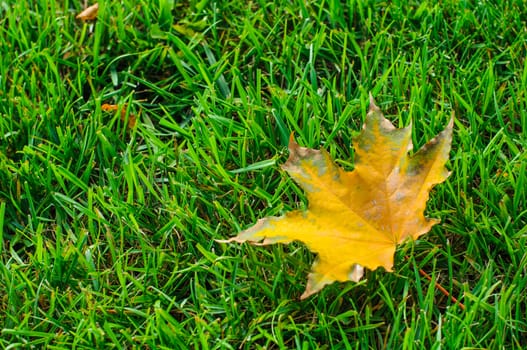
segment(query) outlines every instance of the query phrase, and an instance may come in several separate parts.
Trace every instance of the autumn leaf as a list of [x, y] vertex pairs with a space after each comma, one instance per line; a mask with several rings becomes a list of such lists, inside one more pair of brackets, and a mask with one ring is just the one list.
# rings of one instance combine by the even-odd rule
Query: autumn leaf
[[95, 20], [97, 17], [99, 7], [98, 3], [95, 3], [95, 4], [86, 8], [75, 17], [84, 21]]
[[431, 188], [442, 182], [450, 175], [445, 166], [449, 154], [452, 136], [453, 118], [443, 131], [412, 155], [411, 125], [397, 130], [384, 116], [370, 95], [370, 106], [362, 132], [352, 141], [355, 152], [355, 168], [348, 173], [334, 163], [327, 152], [301, 147], [291, 138], [289, 145], [289, 158], [282, 168], [305, 190], [308, 201], [308, 210], [290, 212], [280, 217], [268, 217], [260, 220], [252, 227], [231, 238], [226, 242], [257, 242], [261, 244], [288, 243], [296, 240], [304, 242], [310, 250], [318, 254], [308, 278], [306, 289], [300, 299], [306, 298], [334, 281], [357, 281], [362, 277], [364, 267], [373, 270], [381, 266], [388, 271], [392, 270], [396, 246], [408, 239], [415, 239], [429, 231], [440, 220], [424, 218], [424, 212]]

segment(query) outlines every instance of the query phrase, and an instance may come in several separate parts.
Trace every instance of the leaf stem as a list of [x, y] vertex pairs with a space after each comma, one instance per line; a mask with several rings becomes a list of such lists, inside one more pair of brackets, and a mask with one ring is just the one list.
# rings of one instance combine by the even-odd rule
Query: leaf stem
[[[457, 298], [450, 294], [441, 284], [436, 281], [434, 283], [436, 288], [442, 293], [446, 296], [450, 298], [450, 300], [456, 304], [464, 311], [466, 309], [464, 304], [460, 302]], [[419, 271], [420, 275], [432, 282], [432, 277], [425, 272], [425, 271], [421, 269], [417, 270]], [[410, 259], [407, 256], [406, 259]]]

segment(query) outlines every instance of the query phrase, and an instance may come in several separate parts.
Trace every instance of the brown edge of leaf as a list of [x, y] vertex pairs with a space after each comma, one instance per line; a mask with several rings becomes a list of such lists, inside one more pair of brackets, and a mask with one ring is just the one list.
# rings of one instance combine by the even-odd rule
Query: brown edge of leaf
[[78, 19], [85, 21], [95, 20], [97, 18], [99, 6], [98, 3], [94, 3], [96, 4], [90, 6], [86, 8], [78, 14], [75, 18]]

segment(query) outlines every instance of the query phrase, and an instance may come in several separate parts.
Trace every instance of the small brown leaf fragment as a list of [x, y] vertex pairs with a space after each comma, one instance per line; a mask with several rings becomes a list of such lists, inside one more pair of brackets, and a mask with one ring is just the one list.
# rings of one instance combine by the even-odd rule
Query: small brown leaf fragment
[[[121, 107], [120, 106], [113, 104], [104, 104], [100, 106], [102, 110], [108, 112], [117, 111], [121, 108], [120, 117], [121, 121], [125, 122], [126, 118], [126, 110], [127, 106], [126, 104]], [[129, 129], [131, 129], [135, 126], [136, 122], [136, 115], [131, 113], [128, 116], [128, 121], [127, 125]]]
[[76, 19], [79, 19], [85, 21], [95, 20], [97, 17], [99, 6], [97, 2], [93, 5], [88, 7], [81, 12], [76, 16]]
[[108, 112], [113, 111], [117, 111], [119, 108], [119, 106], [114, 104], [106, 104], [106, 103], [101, 106], [101, 108], [102, 110]]

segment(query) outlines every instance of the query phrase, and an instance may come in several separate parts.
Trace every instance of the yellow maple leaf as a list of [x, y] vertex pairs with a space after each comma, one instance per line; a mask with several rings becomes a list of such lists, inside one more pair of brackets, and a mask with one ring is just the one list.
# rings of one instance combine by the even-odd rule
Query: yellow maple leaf
[[444, 130], [414, 154], [407, 153], [412, 149], [411, 126], [397, 129], [384, 116], [370, 95], [370, 106], [362, 132], [353, 142], [355, 153], [355, 167], [353, 171], [347, 172], [335, 165], [327, 152], [301, 147], [291, 138], [289, 145], [290, 156], [282, 167], [306, 192], [309, 208], [305, 211], [292, 211], [283, 216], [260, 219], [255, 225], [226, 241], [231, 242], [257, 242], [261, 244], [286, 243], [296, 240], [304, 242], [311, 251], [318, 253], [301, 300], [318, 291], [326, 285], [335, 281], [358, 281], [362, 276], [364, 267], [372, 270], [382, 266], [388, 271], [392, 270], [394, 253], [397, 245], [409, 238], [414, 239], [429, 231], [440, 220], [424, 218], [424, 212], [431, 187], [442, 182], [450, 175], [444, 165], [448, 159], [452, 136], [453, 118]]

